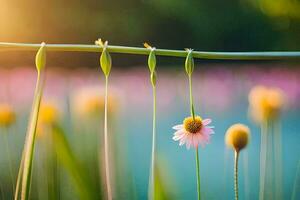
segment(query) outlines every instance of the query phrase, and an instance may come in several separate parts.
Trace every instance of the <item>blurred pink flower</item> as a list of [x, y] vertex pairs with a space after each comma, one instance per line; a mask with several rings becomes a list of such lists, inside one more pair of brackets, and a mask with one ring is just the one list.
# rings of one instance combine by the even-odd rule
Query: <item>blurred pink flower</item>
[[213, 128], [215, 127], [211, 126], [207, 126], [211, 123], [211, 119], [206, 119], [202, 120], [200, 116], [196, 116], [194, 120], [192, 117], [187, 117], [183, 122], [183, 124], [177, 125], [172, 128], [176, 130], [173, 137], [173, 140], [178, 141], [180, 146], [186, 144], [187, 150], [188, 148], [189, 150], [192, 145], [194, 148], [197, 148], [199, 144], [203, 147], [210, 142], [210, 135], [214, 133]]

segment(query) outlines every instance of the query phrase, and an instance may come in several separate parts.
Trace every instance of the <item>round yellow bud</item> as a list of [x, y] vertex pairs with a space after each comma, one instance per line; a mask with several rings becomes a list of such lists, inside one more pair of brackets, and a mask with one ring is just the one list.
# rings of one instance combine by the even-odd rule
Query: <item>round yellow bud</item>
[[16, 117], [15, 113], [10, 105], [6, 104], [0, 104], [0, 127], [8, 127], [12, 125], [16, 120]]
[[241, 124], [233, 124], [227, 131], [225, 137], [225, 141], [226, 145], [234, 149], [238, 152], [247, 146], [248, 142], [249, 142], [250, 132], [249, 128], [245, 125]]

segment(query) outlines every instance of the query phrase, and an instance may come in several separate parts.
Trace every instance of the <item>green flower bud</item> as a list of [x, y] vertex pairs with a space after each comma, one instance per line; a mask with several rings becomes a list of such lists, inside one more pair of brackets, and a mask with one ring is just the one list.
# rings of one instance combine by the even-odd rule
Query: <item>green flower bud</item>
[[111, 57], [108, 51], [107, 50], [107, 41], [106, 41], [103, 47], [103, 49], [102, 53], [100, 57], [100, 65], [104, 74], [106, 75], [104, 76], [108, 76], [110, 73], [112, 62]]
[[154, 50], [156, 49], [152, 48], [149, 55], [148, 60], [148, 64], [150, 72], [153, 73], [155, 69], [156, 65], [156, 57], [155, 52]]
[[46, 45], [43, 41], [43, 43], [41, 43], [41, 46], [36, 55], [35, 60], [36, 67], [38, 71], [40, 71], [44, 69], [46, 64]]
[[151, 80], [152, 86], [154, 86], [155, 88], [156, 84], [156, 80], [157, 76], [156, 71], [153, 71], [151, 74], [150, 78]]
[[187, 50], [188, 52], [188, 54], [185, 61], [185, 69], [187, 74], [190, 75], [193, 73], [194, 67], [194, 61], [192, 53], [192, 50], [191, 49]]

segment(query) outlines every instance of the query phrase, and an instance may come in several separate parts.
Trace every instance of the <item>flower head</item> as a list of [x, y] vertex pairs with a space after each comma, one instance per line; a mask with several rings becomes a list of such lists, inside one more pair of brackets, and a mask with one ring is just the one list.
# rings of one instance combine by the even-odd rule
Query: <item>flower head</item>
[[284, 99], [285, 95], [284, 94], [280, 89], [276, 88], [269, 88], [262, 86], [254, 86], [256, 87], [252, 88], [249, 94], [249, 110], [251, 115], [255, 121], [260, 122], [265, 121], [263, 120], [278, 118], [281, 112], [285, 102]]
[[12, 107], [8, 104], [3, 104], [5, 103], [1, 104], [0, 105], [0, 127], [8, 127], [10, 126], [15, 122], [16, 118], [15, 112], [14, 112]]
[[173, 140], [178, 141], [180, 146], [184, 144], [186, 144], [187, 149], [189, 149], [192, 145], [195, 149], [196, 148], [200, 145], [199, 144], [203, 147], [210, 142], [210, 135], [214, 133], [213, 128], [212, 126], [207, 126], [211, 123], [211, 119], [206, 119], [202, 120], [201, 116], [196, 116], [193, 120], [193, 117], [188, 117], [184, 119], [183, 124], [177, 125], [172, 128], [176, 130], [173, 137]]
[[225, 138], [225, 143], [226, 143], [228, 147], [230, 147], [234, 149], [238, 152], [247, 146], [249, 140], [250, 132], [249, 128], [246, 126], [242, 124], [234, 124], [227, 130]]

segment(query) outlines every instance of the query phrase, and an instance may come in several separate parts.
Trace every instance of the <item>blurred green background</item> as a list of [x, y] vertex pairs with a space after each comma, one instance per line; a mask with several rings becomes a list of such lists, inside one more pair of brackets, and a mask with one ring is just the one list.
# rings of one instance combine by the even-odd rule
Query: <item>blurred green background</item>
[[[299, 50], [300, 42], [300, 0], [228, 0], [224, 1], [216, 0], [110, 0], [55, 0], [51, 1], [43, 0], [29, 0], [25, 1], [11, 0], [1, 0], [0, 13], [0, 41], [15, 42], [27, 42], [38, 43], [42, 41], [49, 43], [76, 43], [93, 44], [96, 39], [100, 37], [109, 40], [110, 44], [142, 47], [143, 41], [148, 41], [154, 46], [161, 48], [182, 49], [188, 47], [198, 50], [213, 51], [264, 51], [277, 50]], [[60, 53], [50, 53], [49, 65], [72, 66], [94, 66], [98, 64], [97, 54], [77, 53]], [[32, 64], [33, 53], [0, 52], [0, 65]], [[129, 66], [144, 63], [145, 58], [138, 56], [121, 55], [113, 57], [115, 65]], [[162, 59], [161, 63], [169, 63], [167, 59]]]

